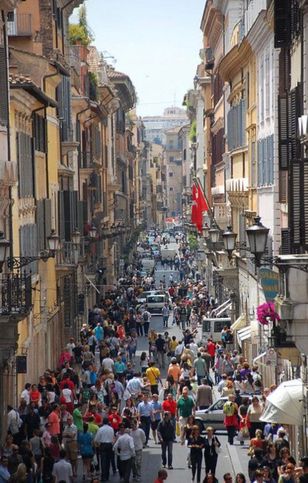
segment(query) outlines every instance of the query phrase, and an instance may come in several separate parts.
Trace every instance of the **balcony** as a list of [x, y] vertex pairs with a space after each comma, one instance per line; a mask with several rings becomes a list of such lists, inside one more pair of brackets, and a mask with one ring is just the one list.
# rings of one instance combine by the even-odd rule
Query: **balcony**
[[56, 254], [56, 265], [58, 270], [67, 270], [72, 268], [77, 265], [79, 261], [85, 257], [85, 246], [84, 239], [81, 239], [80, 243], [81, 244], [77, 245], [72, 242], [66, 241], [62, 242], [61, 248]]
[[1, 295], [0, 318], [5, 317], [9, 318], [13, 317], [22, 320], [30, 311], [32, 307], [32, 289], [31, 276], [30, 274], [12, 273], [4, 276], [1, 282]]
[[279, 349], [280, 348], [291, 348], [296, 347], [296, 345], [292, 336], [288, 335], [285, 329], [279, 325], [277, 325], [271, 330], [271, 334], [269, 338], [269, 345], [270, 347]]
[[226, 190], [228, 193], [237, 192], [243, 192], [248, 191], [248, 178], [230, 178], [226, 180]]
[[32, 14], [14, 14], [12, 21], [10, 16], [8, 17], [7, 26], [7, 33], [9, 37], [32, 37]]

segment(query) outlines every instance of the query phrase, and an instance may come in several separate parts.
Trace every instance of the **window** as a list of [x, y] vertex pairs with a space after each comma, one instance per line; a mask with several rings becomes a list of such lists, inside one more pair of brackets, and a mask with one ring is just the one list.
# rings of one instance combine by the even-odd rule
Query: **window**
[[25, 133], [19, 132], [17, 135], [17, 151], [18, 173], [18, 182], [19, 195], [21, 198], [29, 196], [30, 197], [34, 197], [35, 186], [34, 185], [34, 168], [33, 145], [33, 141], [31, 137]]
[[170, 186], [169, 191], [173, 191], [173, 187], [171, 187]]
[[8, 85], [7, 70], [6, 54], [6, 50], [4, 45], [0, 45], [0, 124], [7, 126], [8, 124]]
[[38, 151], [46, 153], [46, 119], [34, 112], [33, 119], [34, 141], [34, 146], [36, 151]]
[[260, 65], [259, 78], [259, 87], [260, 85], [259, 94], [259, 106], [260, 122], [263, 123], [264, 121], [264, 67], [263, 60]]
[[172, 177], [174, 173], [173, 172], [169, 172], [169, 177]]
[[265, 106], [265, 116], [269, 118], [270, 110], [270, 60], [269, 55], [267, 52], [265, 59], [265, 100], [264, 98]]

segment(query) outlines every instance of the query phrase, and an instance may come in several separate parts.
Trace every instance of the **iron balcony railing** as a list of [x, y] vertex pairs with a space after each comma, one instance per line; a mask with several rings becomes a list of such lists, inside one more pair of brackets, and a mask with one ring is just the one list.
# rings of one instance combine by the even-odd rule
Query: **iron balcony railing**
[[16, 316], [25, 315], [29, 313], [32, 307], [32, 291], [31, 274], [22, 273], [21, 272], [4, 275], [0, 282], [1, 286], [1, 297], [0, 316]]
[[15, 14], [13, 20], [8, 20], [7, 25], [7, 30], [8, 36], [16, 37], [19, 36], [31, 36], [32, 34], [32, 15], [30, 14]]
[[83, 237], [79, 245], [74, 244], [73, 242], [67, 241], [62, 242], [61, 248], [56, 254], [56, 263], [59, 267], [59, 265], [77, 265], [79, 260], [85, 256], [85, 245]]

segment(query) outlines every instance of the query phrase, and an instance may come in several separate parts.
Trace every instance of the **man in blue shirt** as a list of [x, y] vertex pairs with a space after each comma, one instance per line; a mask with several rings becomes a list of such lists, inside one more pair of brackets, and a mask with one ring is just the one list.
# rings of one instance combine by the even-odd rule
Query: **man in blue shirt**
[[138, 404], [137, 410], [138, 414], [138, 418], [140, 422], [140, 426], [143, 430], [146, 436], [146, 441], [145, 446], [148, 446], [149, 434], [150, 432], [151, 422], [153, 415], [153, 409], [147, 394], [143, 394], [143, 401]]
[[153, 437], [155, 444], [159, 444], [157, 441], [157, 433], [156, 433], [159, 422], [161, 421], [162, 405], [158, 400], [158, 395], [153, 393], [152, 397], [151, 406], [152, 406], [153, 414], [151, 422], [151, 426]]
[[94, 333], [96, 338], [99, 344], [103, 339], [104, 337], [104, 330], [100, 323], [97, 323], [97, 325], [94, 330]]

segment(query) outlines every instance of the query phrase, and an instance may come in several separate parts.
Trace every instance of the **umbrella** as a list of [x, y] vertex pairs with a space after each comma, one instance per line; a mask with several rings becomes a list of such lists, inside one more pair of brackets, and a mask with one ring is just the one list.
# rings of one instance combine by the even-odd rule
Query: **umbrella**
[[261, 421], [281, 424], [290, 424], [299, 426], [303, 424], [303, 383], [301, 379], [296, 379], [283, 382], [266, 398], [266, 406], [262, 415]]

